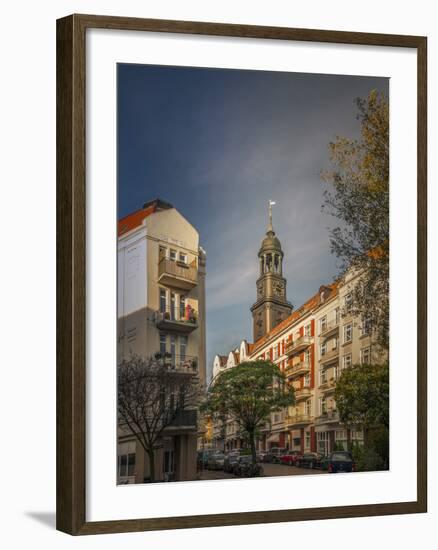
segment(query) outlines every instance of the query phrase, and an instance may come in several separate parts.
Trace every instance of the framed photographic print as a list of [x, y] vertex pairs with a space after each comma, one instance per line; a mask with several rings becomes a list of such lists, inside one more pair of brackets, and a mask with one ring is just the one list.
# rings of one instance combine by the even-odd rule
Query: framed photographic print
[[425, 37], [79, 15], [73, 15], [57, 21], [57, 528], [73, 535], [426, 512], [427, 508], [426, 236], [427, 94]]

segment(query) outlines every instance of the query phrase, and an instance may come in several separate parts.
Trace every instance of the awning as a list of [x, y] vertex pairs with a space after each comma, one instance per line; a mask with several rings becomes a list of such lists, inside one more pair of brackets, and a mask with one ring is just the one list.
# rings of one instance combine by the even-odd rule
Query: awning
[[269, 442], [279, 442], [279, 437], [280, 433], [278, 432], [279, 433], [272, 434], [268, 437], [266, 441]]

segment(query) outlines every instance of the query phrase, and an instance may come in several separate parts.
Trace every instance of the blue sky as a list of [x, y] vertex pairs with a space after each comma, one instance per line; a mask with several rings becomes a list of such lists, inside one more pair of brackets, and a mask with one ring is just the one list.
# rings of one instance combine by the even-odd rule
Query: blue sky
[[336, 222], [321, 210], [323, 191], [328, 187], [320, 178], [321, 170], [329, 167], [328, 145], [336, 136], [359, 137], [359, 128], [354, 101], [356, 97], [365, 97], [372, 88], [389, 93], [389, 80], [383, 78], [138, 65], [120, 64], [118, 68], [118, 216], [123, 216], [141, 207], [144, 202], [159, 197], [172, 203], [199, 231], [201, 244], [207, 252], [207, 359], [210, 364], [215, 353], [225, 353], [245, 338], [252, 342], [252, 326], [249, 308], [255, 300], [258, 265], [257, 253], [267, 225], [267, 205], [269, 198], [276, 201], [273, 211], [274, 228], [281, 242], [285, 255], [283, 267], [287, 282], [288, 300], [298, 307], [324, 283], [331, 282], [337, 271], [337, 264], [329, 249], [328, 228]]

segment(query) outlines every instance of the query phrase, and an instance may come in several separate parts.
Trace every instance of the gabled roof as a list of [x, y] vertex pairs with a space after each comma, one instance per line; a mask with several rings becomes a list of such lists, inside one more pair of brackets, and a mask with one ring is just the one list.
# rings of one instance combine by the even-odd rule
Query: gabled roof
[[170, 204], [158, 198], [154, 200], [144, 203], [143, 208], [132, 213], [118, 220], [118, 237], [142, 225], [145, 218], [158, 211], [169, 209], [174, 207]]

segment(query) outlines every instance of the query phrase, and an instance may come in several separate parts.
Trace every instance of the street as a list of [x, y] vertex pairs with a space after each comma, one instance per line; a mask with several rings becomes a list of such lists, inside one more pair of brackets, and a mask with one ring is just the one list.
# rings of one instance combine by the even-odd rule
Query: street
[[[263, 468], [263, 477], [280, 476], [302, 475], [325, 474], [328, 472], [322, 470], [316, 469], [301, 468], [279, 464], [264, 463], [262, 466]], [[208, 470], [203, 470], [200, 474], [200, 480], [230, 479], [241, 479], [231, 473], [227, 473], [222, 470], [216, 470], [212, 471]]]

